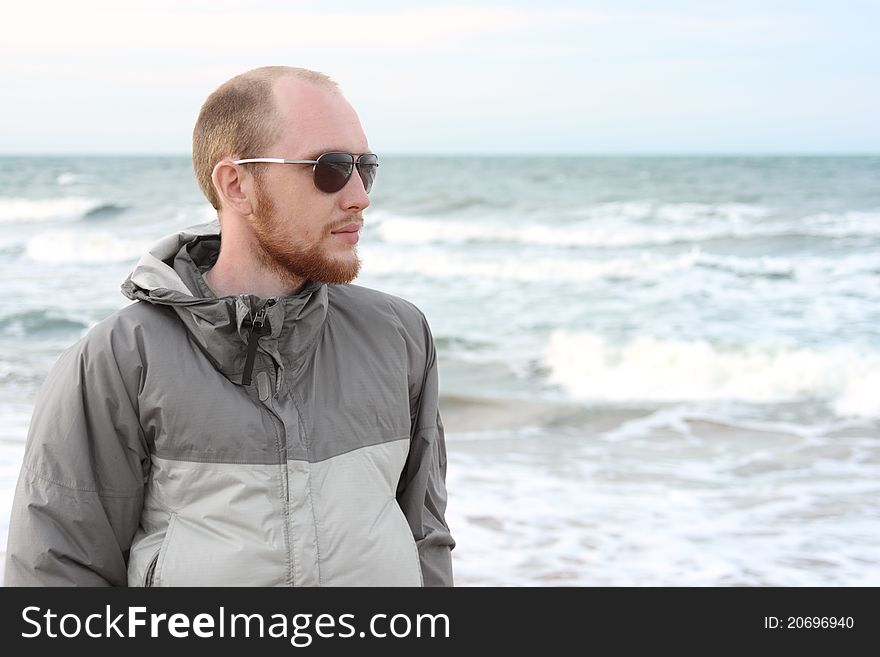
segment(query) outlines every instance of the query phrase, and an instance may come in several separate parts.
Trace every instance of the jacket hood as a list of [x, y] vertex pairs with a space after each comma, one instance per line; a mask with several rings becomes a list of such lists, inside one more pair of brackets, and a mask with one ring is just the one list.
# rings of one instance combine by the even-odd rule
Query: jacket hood
[[162, 239], [141, 258], [120, 289], [127, 298], [169, 308], [175, 312], [196, 343], [217, 369], [233, 382], [241, 384], [254, 317], [260, 309], [265, 309], [269, 332], [259, 337], [259, 346], [273, 358], [278, 373], [276, 389], [280, 386], [284, 370], [295, 376], [305, 363], [323, 329], [328, 307], [328, 292], [326, 284], [309, 281], [294, 295], [264, 299], [251, 295], [216, 297], [205, 281], [204, 275], [214, 264], [219, 256], [221, 240], [219, 222], [215, 221], [191, 227]]

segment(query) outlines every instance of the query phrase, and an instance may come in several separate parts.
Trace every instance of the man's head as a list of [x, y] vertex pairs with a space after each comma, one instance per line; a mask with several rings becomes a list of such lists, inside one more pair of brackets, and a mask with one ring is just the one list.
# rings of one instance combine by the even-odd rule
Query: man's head
[[358, 155], [369, 151], [368, 143], [355, 111], [341, 94], [336, 84], [324, 74], [299, 68], [265, 67], [239, 75], [220, 86], [204, 103], [193, 133], [193, 165], [201, 188], [220, 216], [225, 232], [232, 222], [236, 223], [235, 233], [246, 237], [253, 255], [266, 269], [291, 281], [305, 278], [330, 283], [348, 283], [356, 277], [360, 264], [354, 244], [357, 235], [336, 233], [337, 229], [363, 224], [362, 212], [369, 204], [369, 198], [356, 172], [338, 192], [328, 193], [315, 187], [312, 164], [236, 163], [240, 159], [269, 157], [292, 160], [313, 160], [326, 151], [341, 151]]

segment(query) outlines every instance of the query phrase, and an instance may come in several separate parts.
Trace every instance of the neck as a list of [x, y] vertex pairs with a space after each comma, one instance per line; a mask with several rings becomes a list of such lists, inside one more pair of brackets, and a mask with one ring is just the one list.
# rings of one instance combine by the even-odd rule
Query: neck
[[255, 295], [263, 299], [293, 295], [304, 285], [305, 280], [280, 269], [263, 250], [248, 226], [246, 220], [234, 221], [229, 218], [222, 223], [220, 253], [215, 264], [205, 275], [206, 282], [218, 297], [246, 294]]

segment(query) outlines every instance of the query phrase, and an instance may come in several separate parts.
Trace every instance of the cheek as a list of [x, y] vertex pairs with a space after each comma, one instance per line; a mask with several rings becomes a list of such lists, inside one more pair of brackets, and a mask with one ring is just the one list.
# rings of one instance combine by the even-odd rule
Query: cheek
[[335, 214], [335, 206], [332, 198], [327, 198], [328, 195], [321, 194], [321, 197], [311, 199], [301, 215], [303, 223], [307, 224], [309, 234], [313, 237], [318, 239], [329, 235], [329, 229], [333, 222]]
[[321, 241], [329, 236], [328, 229], [337, 215], [335, 195], [329, 195], [316, 190], [309, 180], [309, 187], [305, 189], [293, 185], [275, 199], [273, 218], [274, 228], [299, 241], [314, 243]]
[[286, 212], [279, 212], [276, 216], [276, 226], [279, 231], [287, 235], [289, 239], [293, 240], [303, 246], [310, 245], [315, 246], [323, 242], [330, 236], [328, 230], [331, 214], [321, 205], [310, 203], [301, 203]]

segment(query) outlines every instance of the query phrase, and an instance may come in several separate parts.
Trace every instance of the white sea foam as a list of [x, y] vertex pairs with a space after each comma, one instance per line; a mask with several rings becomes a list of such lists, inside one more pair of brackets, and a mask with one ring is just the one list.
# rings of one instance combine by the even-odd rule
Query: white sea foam
[[85, 233], [70, 231], [52, 231], [38, 234], [28, 241], [25, 251], [26, 257], [36, 262], [55, 264], [62, 263], [99, 263], [132, 261], [136, 260], [150, 248], [152, 242], [144, 240], [119, 238], [108, 232]]
[[363, 248], [364, 272], [368, 274], [392, 275], [401, 274], [415, 274], [438, 279], [453, 279], [460, 278], [484, 280], [519, 282], [543, 281], [568, 282], [587, 282], [609, 277], [631, 277], [692, 268], [700, 255], [696, 251], [672, 257], [662, 257], [647, 253], [633, 258], [620, 258], [603, 261], [580, 259], [519, 259], [510, 257], [482, 260], [456, 254], [447, 250], [434, 250], [415, 253], [386, 253]]
[[[801, 284], [815, 289], [815, 285], [827, 285], [834, 280], [846, 280], [854, 282], [858, 276], [860, 286], [863, 282], [860, 277], [875, 277], [878, 272], [878, 262], [874, 253], [862, 253], [858, 252], [830, 257], [822, 256], [799, 256], [795, 257], [769, 256], [750, 257], [712, 254], [704, 251], [696, 245], [690, 249], [694, 266], [718, 270], [746, 277], [756, 276], [776, 278], [790, 278]], [[866, 292], [877, 283], [869, 281]]]
[[833, 409], [838, 415], [845, 416], [868, 417], [880, 417], [880, 372], [874, 359], [874, 370], [863, 374], [860, 378], [847, 382], [842, 391], [833, 402]]
[[56, 183], [60, 186], [65, 186], [73, 184], [80, 180], [80, 175], [69, 172], [65, 172], [57, 176]]
[[52, 199], [32, 199], [8, 197], [0, 197], [0, 223], [9, 222], [34, 222], [58, 220], [66, 220], [79, 218], [103, 204], [99, 199], [80, 197], [68, 197]]
[[375, 216], [375, 230], [384, 242], [404, 244], [461, 244], [471, 242], [507, 242], [546, 246], [577, 247], [618, 247], [697, 242], [720, 239], [746, 239], [799, 235], [823, 237], [851, 237], [880, 236], [880, 213], [866, 212], [849, 212], [841, 214], [819, 214], [793, 220], [757, 220], [769, 216], [769, 211], [762, 207], [737, 204], [712, 205], [691, 203], [662, 205], [654, 207], [649, 204], [628, 203], [624, 204], [607, 204], [580, 214], [587, 218], [574, 221], [545, 221], [517, 224], [491, 219], [432, 219], [416, 217]]
[[804, 437], [761, 427], [735, 427], [709, 419], [659, 411], [623, 440], [604, 440], [602, 436], [585, 435], [579, 440], [546, 434], [538, 439], [522, 439], [506, 429], [507, 444], [484, 445], [447, 433], [450, 458], [448, 522], [460, 545], [453, 553], [458, 585], [544, 586], [574, 585], [727, 586], [733, 585], [784, 586], [876, 584], [880, 580], [875, 523], [877, 462], [855, 456], [873, 442], [866, 438]]
[[711, 254], [696, 246], [676, 254], [667, 255], [644, 251], [635, 256], [606, 259], [589, 257], [547, 258], [517, 258], [512, 256], [474, 257], [449, 248], [431, 247], [410, 251], [400, 250], [389, 252], [374, 245], [366, 245], [360, 249], [364, 262], [364, 273], [381, 275], [414, 274], [436, 279], [471, 279], [519, 282], [548, 281], [580, 283], [606, 279], [645, 279], [662, 281], [664, 274], [701, 269], [704, 275], [707, 269], [745, 277], [791, 278], [804, 284], [813, 284], [818, 279], [828, 280], [850, 278], [857, 275], [875, 275], [877, 268], [876, 257], [859, 253], [829, 258], [816, 256], [795, 258], [767, 256], [751, 257]]
[[418, 218], [390, 218], [381, 222], [375, 229], [384, 242], [398, 244], [460, 244], [486, 241], [519, 243], [546, 246], [622, 246], [680, 241], [679, 237], [670, 234], [662, 235], [653, 227], [620, 224], [611, 229], [608, 225], [583, 222], [554, 227], [540, 224], [513, 226], [487, 220], [464, 221], [456, 220], [438, 220]]
[[200, 204], [195, 205], [189, 204], [174, 211], [172, 221], [175, 226], [187, 226], [206, 223], [217, 219], [217, 211], [208, 203]]
[[840, 214], [822, 213], [805, 217], [802, 221], [803, 230], [805, 234], [833, 237], [873, 237], [880, 236], [880, 213], [876, 212], [850, 211]]
[[771, 210], [765, 207], [740, 203], [722, 203], [718, 204], [692, 203], [662, 204], [652, 207], [648, 214], [641, 218], [646, 218], [652, 214], [658, 219], [665, 222], [690, 225], [710, 219], [720, 220], [730, 223], [751, 222], [771, 215]]
[[743, 348], [719, 347], [704, 341], [687, 342], [640, 337], [623, 344], [616, 344], [597, 334], [559, 330], [553, 333], [545, 351], [545, 362], [550, 370], [550, 381], [563, 387], [571, 396], [581, 399], [612, 401], [742, 400], [760, 403], [816, 399], [829, 401], [836, 414], [869, 418], [880, 414], [880, 403], [875, 392], [880, 385], [880, 352], [846, 346], [816, 350], [794, 347], [753, 345]]

